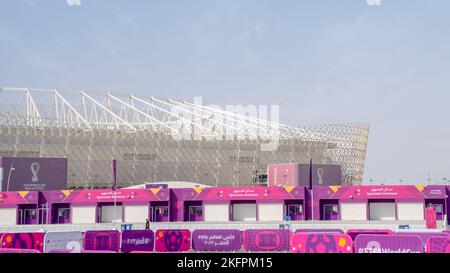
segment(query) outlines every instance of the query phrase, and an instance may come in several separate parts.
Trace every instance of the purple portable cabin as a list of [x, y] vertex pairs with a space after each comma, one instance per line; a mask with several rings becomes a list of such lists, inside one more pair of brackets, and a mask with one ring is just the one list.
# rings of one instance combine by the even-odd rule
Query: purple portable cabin
[[431, 206], [435, 207], [437, 212], [437, 220], [442, 220], [446, 211], [446, 190], [444, 186], [337, 186], [313, 187], [314, 209], [314, 220], [424, 220], [426, 207]]
[[116, 202], [116, 221], [127, 222], [143, 222], [147, 219], [153, 222], [164, 222], [169, 220], [169, 189], [159, 188], [152, 188], [148, 189], [119, 189], [113, 192], [112, 190], [89, 190], [73, 191], [69, 190], [57, 191], [46, 191], [42, 193], [47, 205], [51, 212], [48, 221], [53, 224], [72, 223], [81, 223], [82, 219], [73, 219], [74, 209], [84, 214], [83, 207], [89, 215], [89, 213], [96, 216], [89, 219], [85, 218], [83, 219], [89, 223], [111, 222], [110, 221], [111, 208], [114, 208], [114, 198]]
[[[285, 216], [289, 216], [291, 220], [304, 220], [305, 200], [305, 187], [300, 187], [287, 186], [283, 187], [246, 187], [224, 188], [202, 188], [198, 187], [185, 189], [171, 189], [171, 221], [209, 221], [209, 219], [205, 219], [205, 206], [216, 205], [223, 205], [230, 215], [223, 217], [223, 221], [232, 221], [236, 219], [240, 208], [247, 205], [250, 209], [254, 208], [254, 218], [251, 220], [268, 220], [267, 215], [258, 215], [261, 210], [268, 209], [273, 203], [275, 209], [280, 215], [273, 215], [279, 220], [283, 220]], [[278, 206], [280, 210], [276, 208]]]
[[45, 223], [46, 213], [45, 209], [42, 209], [39, 202], [39, 192], [19, 191], [21, 192], [0, 192], [0, 208], [2, 215], [2, 225], [14, 225], [43, 224]]

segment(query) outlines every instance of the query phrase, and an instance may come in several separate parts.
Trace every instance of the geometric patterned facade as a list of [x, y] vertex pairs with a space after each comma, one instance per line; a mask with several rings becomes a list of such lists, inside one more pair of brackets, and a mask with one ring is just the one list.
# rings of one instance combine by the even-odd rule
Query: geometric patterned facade
[[[105, 93], [100, 94], [81, 91], [66, 91], [20, 88], [0, 88], [0, 156], [68, 157], [68, 187], [83, 187], [92, 188], [109, 186], [112, 180], [111, 161], [117, 159], [117, 176], [118, 186], [124, 187], [147, 182], [166, 181], [190, 181], [215, 186], [241, 186], [255, 184], [257, 175], [266, 173], [267, 165], [273, 163], [309, 163], [310, 158], [316, 163], [341, 164], [343, 184], [360, 184], [362, 180], [369, 129], [368, 124], [331, 124], [302, 127], [294, 127], [259, 118], [184, 101]], [[271, 142], [279, 145], [270, 146]]]

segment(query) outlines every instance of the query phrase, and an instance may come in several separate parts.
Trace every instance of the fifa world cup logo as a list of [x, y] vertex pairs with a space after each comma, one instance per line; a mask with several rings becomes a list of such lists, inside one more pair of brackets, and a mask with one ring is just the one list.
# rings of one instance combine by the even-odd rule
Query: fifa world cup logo
[[324, 183], [323, 178], [323, 168], [318, 168], [317, 170], [318, 180], [318, 184], [320, 185]]
[[40, 164], [37, 162], [33, 162], [30, 167], [31, 168], [32, 176], [32, 182], [37, 182], [39, 181], [38, 177], [38, 173], [40, 168]]

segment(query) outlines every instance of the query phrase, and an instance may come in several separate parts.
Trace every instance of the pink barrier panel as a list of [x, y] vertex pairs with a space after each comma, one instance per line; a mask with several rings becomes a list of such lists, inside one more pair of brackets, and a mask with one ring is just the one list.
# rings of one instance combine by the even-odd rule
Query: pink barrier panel
[[316, 233], [298, 233], [296, 232], [293, 237], [291, 245], [291, 252], [296, 253], [353, 253], [353, 242], [350, 236], [346, 234], [338, 234]]
[[241, 234], [240, 230], [228, 229], [198, 229], [193, 231], [192, 236], [192, 249], [199, 251], [236, 251], [240, 250], [241, 246]]
[[71, 252], [73, 251], [69, 249], [52, 249], [47, 252], [48, 253], [73, 253], [75, 252]]
[[339, 229], [298, 229], [294, 232], [296, 233], [298, 232], [317, 233], [325, 233], [340, 234], [344, 234], [345, 232], [343, 230]]
[[30, 233], [4, 233], [1, 238], [0, 243], [1, 241], [1, 248], [27, 249], [32, 249], [37, 250], [42, 253], [44, 245], [44, 233], [38, 232], [32, 232]]
[[393, 234], [406, 235], [415, 235], [420, 237], [425, 245], [429, 238], [446, 238], [450, 237], [450, 234], [439, 232], [396, 232]]
[[8, 248], [0, 248], [0, 253], [41, 253], [40, 251], [33, 249], [24, 249]]
[[250, 251], [289, 251], [290, 245], [290, 241], [292, 237], [292, 233], [290, 230], [272, 229], [250, 229], [243, 232], [243, 246], [245, 250]]
[[154, 234], [152, 230], [123, 230], [122, 233], [122, 238], [121, 251], [124, 253], [135, 251], [152, 251], [154, 247]]
[[450, 253], [450, 237], [446, 238], [440, 238], [432, 237], [427, 240], [427, 253]]
[[346, 233], [351, 237], [353, 241], [354, 241], [357, 236], [361, 234], [393, 234], [393, 231], [389, 229], [348, 229]]
[[96, 230], [94, 231], [86, 231], [84, 235], [83, 244], [83, 249], [89, 251], [109, 251], [118, 252], [120, 247], [120, 232], [115, 230]]
[[100, 250], [86, 250], [82, 251], [82, 253], [117, 253], [116, 251]]
[[424, 253], [424, 244], [422, 240], [419, 236], [415, 235], [403, 235], [393, 234], [389, 235], [369, 234], [362, 234], [357, 236], [354, 242], [355, 253]]
[[190, 231], [186, 229], [179, 229], [175, 230], [167, 229], [156, 230], [155, 241], [155, 250], [161, 252], [177, 252], [188, 251], [190, 248]]

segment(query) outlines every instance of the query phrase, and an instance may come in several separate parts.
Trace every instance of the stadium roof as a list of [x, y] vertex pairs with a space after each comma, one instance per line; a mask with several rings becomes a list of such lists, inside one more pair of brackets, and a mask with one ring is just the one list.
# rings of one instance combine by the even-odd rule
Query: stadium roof
[[[133, 94], [125, 95], [108, 92], [100, 93], [81, 91], [62, 91], [55, 89], [13, 88], [5, 87], [0, 89], [0, 125], [19, 126], [38, 128], [63, 128], [85, 130], [89, 131], [98, 129], [117, 130], [125, 132], [147, 132], [167, 134], [180, 137], [184, 136], [214, 139], [222, 139], [230, 137], [241, 139], [298, 139], [316, 141], [325, 141], [339, 136], [330, 135], [323, 131], [286, 125], [244, 113], [233, 112], [190, 102], [170, 99], [164, 99], [153, 97], [147, 98]], [[9, 104], [5, 102], [14, 102]]]

